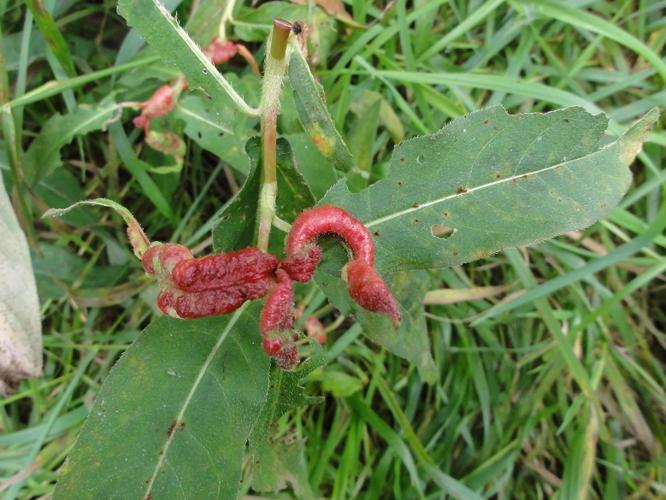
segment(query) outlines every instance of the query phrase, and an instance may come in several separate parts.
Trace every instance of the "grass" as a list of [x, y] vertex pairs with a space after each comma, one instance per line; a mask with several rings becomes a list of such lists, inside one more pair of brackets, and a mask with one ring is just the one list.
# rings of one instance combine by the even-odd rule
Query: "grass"
[[[309, 392], [325, 396], [323, 403], [291, 411], [280, 420], [280, 434], [304, 437], [308, 482], [317, 495], [338, 498], [439, 498], [443, 496], [511, 498], [663, 498], [666, 494], [665, 294], [664, 130], [656, 130], [633, 166], [634, 183], [624, 202], [599, 224], [527, 249], [510, 250], [468, 265], [432, 272], [432, 289], [509, 286], [508, 290], [427, 307], [428, 330], [441, 381], [432, 387], [423, 383], [413, 367], [364, 340], [360, 327], [347, 320], [335, 326], [327, 347], [336, 359], [313, 377]], [[151, 290], [137, 265], [128, 258], [122, 222], [108, 213], [71, 215], [63, 224], [40, 221], [42, 210], [94, 195], [114, 198], [130, 208], [154, 238], [168, 240], [175, 231], [180, 241], [204, 251], [210, 248], [209, 230], [215, 216], [243, 177], [190, 139], [182, 173], [147, 177], [144, 172], [164, 159], [145, 148], [126, 111], [122, 123], [86, 134], [62, 149], [63, 165], [29, 191], [17, 184], [17, 209], [31, 238], [42, 306], [45, 356], [44, 377], [26, 381], [0, 404], [0, 492], [8, 497], [33, 498], [51, 495], [60, 468], [100, 387], [113, 364], [151, 319]], [[364, 30], [338, 23], [336, 40], [315, 72], [323, 83], [337, 126], [347, 134], [354, 125], [352, 109], [361, 89], [380, 93], [398, 115], [408, 137], [437, 130], [449, 120], [481, 107], [501, 103], [512, 112], [544, 111], [574, 104], [609, 114], [610, 134], [616, 134], [652, 106], [664, 106], [666, 25], [663, 14], [666, 2], [657, 0], [570, 1], [534, 0], [490, 1], [398, 0], [385, 10], [386, 3], [349, 0], [344, 7]], [[118, 101], [143, 99], [174, 73], [148, 51], [117, 60], [118, 50], [132, 51], [126, 28], [111, 2], [73, 2], [35, 25], [23, 1], [0, 1], [5, 61], [11, 89], [10, 103], [21, 147], [25, 150], [50, 117], [115, 94]], [[393, 139], [385, 126], [380, 128], [372, 147], [376, 178], [390, 155]], [[336, 319], [322, 295], [313, 292], [302, 300], [328, 324]], [[56, 29], [60, 34], [54, 56], [47, 58], [40, 33]], [[0, 166], [6, 179], [10, 149], [1, 142]], [[194, 2], [184, 1], [178, 8], [179, 19], [188, 19]], [[250, 70], [236, 62], [227, 71], [242, 75]], [[248, 44], [260, 52], [261, 43]]]

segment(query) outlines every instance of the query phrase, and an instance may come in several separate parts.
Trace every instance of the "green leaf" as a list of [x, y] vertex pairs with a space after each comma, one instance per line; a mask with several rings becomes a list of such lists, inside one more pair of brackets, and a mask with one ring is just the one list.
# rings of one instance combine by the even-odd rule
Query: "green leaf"
[[[254, 240], [254, 231], [248, 228], [255, 228], [261, 177], [261, 170], [259, 166], [261, 144], [257, 137], [247, 142], [246, 148], [251, 164], [251, 170], [241, 189], [221, 213], [219, 221], [213, 229], [213, 239], [214, 247], [219, 250], [228, 250], [237, 249], [252, 245]], [[278, 194], [276, 204], [276, 213], [282, 220], [291, 221], [301, 212], [314, 204], [314, 199], [295, 162], [295, 158], [287, 141], [281, 138], [277, 142], [277, 164]], [[274, 229], [271, 236], [270, 250], [278, 254], [282, 251], [284, 235]]]
[[272, 27], [274, 19], [281, 18], [291, 22], [300, 20], [303, 21], [307, 18], [307, 6], [281, 1], [269, 1], [257, 7], [251, 7], [247, 8], [236, 16], [234, 24], [234, 32], [241, 40], [251, 42], [261, 42], [265, 41]]
[[331, 162], [336, 169], [345, 172], [354, 170], [354, 162], [351, 152], [336, 128], [328, 110], [323, 89], [319, 83], [315, 80], [306, 60], [300, 50], [293, 50], [289, 61], [288, 72], [289, 80], [294, 92], [293, 96], [300, 119], [304, 129], [322, 155]]
[[273, 493], [287, 488], [287, 483], [291, 484], [296, 498], [303, 499], [310, 499], [314, 498], [308, 479], [308, 470], [305, 457], [305, 440], [296, 434], [289, 434], [276, 440], [265, 443], [268, 445], [257, 450], [262, 460], [254, 464], [252, 480], [252, 489], [257, 492]]
[[205, 45], [218, 35], [221, 15], [224, 12], [225, 8], [231, 0], [209, 0], [201, 2], [186, 23], [186, 28], [196, 42]]
[[325, 392], [329, 392], [336, 398], [346, 398], [359, 391], [363, 388], [363, 383], [356, 377], [335, 369], [323, 371], [321, 379], [322, 388]]
[[176, 65], [187, 79], [191, 89], [200, 88], [216, 103], [227, 103], [231, 101], [246, 114], [257, 115], [258, 111], [247, 104], [231, 85], [205, 56], [202, 51], [158, 0], [119, 0], [118, 5], [118, 13], [125, 18], [129, 26], [137, 28], [146, 41], [151, 45], [166, 62]]
[[330, 162], [320, 154], [307, 135], [301, 132], [284, 136], [289, 142], [293, 150], [297, 162], [305, 180], [316, 199], [322, 198], [331, 186], [336, 182], [337, 178], [336, 174]]
[[[119, 65], [135, 59], [137, 55], [145, 46], [145, 41], [136, 29], [131, 29], [125, 36], [116, 54], [115, 65]], [[165, 8], [172, 12], [181, 4], [182, 0], [163, 0], [163, 4]], [[191, 18], [187, 25], [188, 30], [192, 33], [196, 33], [197, 32], [190, 27]], [[206, 5], [214, 4], [214, 2], [206, 2]], [[194, 35], [193, 38], [198, 39]]]
[[437, 381], [437, 370], [432, 356], [423, 303], [425, 295], [429, 288], [430, 280], [426, 272], [422, 271], [402, 271], [387, 277], [387, 282], [400, 306], [402, 317], [400, 325], [398, 329], [393, 328], [390, 320], [384, 315], [371, 313], [358, 307], [356, 314], [362, 326], [367, 337], [396, 355], [408, 360], [417, 367], [422, 379], [430, 385]]
[[359, 190], [367, 186], [372, 169], [373, 149], [379, 125], [379, 118], [381, 106], [381, 101], [377, 100], [355, 121], [350, 131], [350, 147], [358, 167], [365, 175], [356, 175], [350, 180]]
[[314, 354], [294, 371], [288, 372], [273, 366], [271, 370], [268, 398], [254, 427], [249, 439], [252, 464], [252, 488], [259, 492], [273, 492], [286, 488], [286, 482], [290, 482], [299, 498], [313, 497], [307, 479], [307, 470], [305, 466], [301, 441], [297, 439], [273, 439], [276, 423], [287, 411], [319, 402], [319, 398], [306, 396], [301, 381], [315, 369], [323, 365], [328, 358], [321, 348], [313, 343]]
[[42, 302], [49, 300], [61, 300], [63, 296], [70, 297], [73, 289], [81, 290], [84, 294], [91, 289], [109, 287], [114, 285], [123, 280], [127, 280], [127, 270], [128, 266], [120, 265], [101, 266], [97, 265], [91, 266], [89, 261], [69, 251], [64, 247], [42, 243], [39, 247], [37, 252], [33, 252], [31, 256], [33, 270], [36, 281], [39, 297]]
[[160, 318], [149, 326], [118, 362], [105, 381], [75, 447], [61, 472], [55, 495], [55, 499], [138, 498], [235, 498], [239, 487], [242, 460], [247, 437], [266, 399], [269, 359], [262, 351], [258, 324], [259, 302], [242, 307], [232, 315], [188, 321]]
[[573, 438], [573, 442], [568, 451], [560, 491], [561, 497], [574, 500], [588, 498], [591, 487], [590, 483], [595, 469], [596, 448], [598, 443], [599, 425], [599, 419], [594, 408], [590, 407], [583, 411], [579, 419], [578, 427]]
[[173, 221], [175, 218], [171, 205], [167, 200], [164, 194], [148, 172], [152, 169], [151, 165], [139, 159], [136, 154], [121, 124], [115, 123], [109, 127], [110, 134], [114, 145], [122, 161], [124, 166], [136, 179], [141, 189], [141, 191], [168, 220]]
[[350, 105], [351, 111], [361, 119], [378, 101], [380, 103], [379, 116], [380, 123], [390, 132], [392, 141], [397, 144], [403, 141], [405, 133], [404, 128], [399, 117], [380, 93], [365, 89], [361, 89]]
[[254, 132], [255, 119], [238, 114], [235, 109], [228, 106], [216, 106], [212, 107], [204, 98], [194, 95], [189, 95], [180, 99], [175, 111], [176, 116], [185, 122], [185, 134], [203, 148], [215, 154], [226, 163], [239, 172], [246, 175], [249, 171], [249, 159], [245, 150], [245, 144]]
[[505, 248], [531, 244], [568, 231], [587, 227], [606, 215], [620, 200], [631, 183], [630, 165], [658, 116], [656, 109], [647, 114], [623, 136], [608, 144], [604, 134], [608, 120], [602, 115], [593, 116], [579, 108], [568, 108], [545, 114], [508, 115], [502, 107], [493, 107], [455, 120], [435, 134], [406, 141], [395, 148], [391, 161], [391, 171], [387, 176], [360, 193], [350, 193], [344, 182], [338, 182], [320, 202], [341, 206], [363, 221], [374, 234], [379, 268], [386, 272], [397, 269], [421, 269], [451, 266], [488, 256]]
[[75, 111], [66, 115], [56, 114], [49, 119], [42, 128], [39, 134], [31, 143], [23, 159], [23, 166], [27, 182], [34, 184], [43, 177], [51, 173], [62, 164], [60, 153], [61, 148], [70, 142], [78, 135], [83, 135], [96, 130], [103, 129], [118, 111], [118, 105], [110, 100], [106, 99], [98, 105], [91, 107], [82, 105]]
[[308, 51], [314, 64], [326, 60], [337, 37], [337, 24], [336, 19], [317, 6], [313, 6], [311, 13], [308, 6], [281, 1], [269, 1], [257, 7], [246, 8], [234, 19], [234, 33], [240, 40], [251, 42], [262, 42], [266, 40], [275, 18], [281, 18], [291, 22], [300, 21], [308, 23], [308, 34], [307, 39]]
[[426, 271], [403, 271], [383, 276], [400, 306], [402, 318], [398, 330], [393, 327], [390, 319], [384, 315], [368, 312], [350, 299], [346, 284], [341, 277], [341, 268], [346, 258], [346, 253], [336, 248], [325, 252], [323, 260], [315, 276], [316, 281], [333, 305], [345, 313], [353, 311], [362, 327], [367, 338], [385, 348], [393, 354], [403, 358], [416, 365], [423, 380], [431, 384], [437, 380], [437, 371], [431, 354], [430, 343], [424, 313], [423, 301], [431, 283]]
[[55, 21], [47, 9], [42, 0], [27, 0], [27, 5], [32, 13], [38, 27], [51, 50], [69, 77], [77, 76], [69, 48]]

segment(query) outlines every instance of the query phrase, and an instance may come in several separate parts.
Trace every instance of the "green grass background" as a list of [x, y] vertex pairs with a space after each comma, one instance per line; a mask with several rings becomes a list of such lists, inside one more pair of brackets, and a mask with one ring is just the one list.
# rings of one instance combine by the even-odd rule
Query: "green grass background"
[[[474, 289], [451, 304], [427, 306], [428, 327], [441, 383], [425, 386], [412, 366], [365, 341], [359, 326], [337, 316], [314, 288], [301, 301], [331, 328], [327, 347], [337, 358], [310, 381], [309, 392], [326, 397], [322, 403], [289, 413], [280, 421], [280, 435], [304, 437], [308, 482], [319, 496], [338, 498], [412, 498], [418, 496], [414, 481], [421, 482], [426, 498], [441, 498], [456, 489], [446, 476], [435, 480], [426, 471], [429, 463], [487, 498], [665, 498], [666, 403], [664, 365], [666, 293], [666, 237], [640, 238], [657, 219], [664, 198], [664, 130], [657, 129], [633, 166], [634, 184], [622, 204], [595, 226], [527, 249], [510, 250], [475, 263], [432, 273], [434, 289], [506, 286], [481, 299]], [[337, 22], [337, 39], [317, 69], [338, 127], [348, 135], [356, 124], [351, 110], [360, 89], [381, 93], [399, 116], [408, 137], [438, 130], [447, 121], [484, 106], [502, 103], [512, 112], [545, 111], [572, 104], [607, 113], [611, 120], [610, 133], [616, 133], [649, 109], [666, 104], [666, 0], [480, 1], [471, 0], [370, 2], [350, 0], [343, 7], [363, 29]], [[243, 178], [191, 141], [181, 176], [156, 176], [156, 185], [166, 195], [174, 217], [168, 218], [149, 201], [150, 195], [133, 175], [140, 159], [155, 167], [162, 159], [149, 150], [122, 150], [112, 132], [96, 131], [73, 141], [63, 149], [64, 166], [29, 192], [16, 189], [13, 196], [32, 245], [42, 305], [45, 355], [44, 378], [26, 381], [0, 404], [0, 495], [12, 490], [21, 498], [49, 497], [58, 472], [109, 369], [150, 320], [152, 291], [137, 264], [129, 259], [121, 220], [103, 211], [48, 223], [38, 220], [45, 207], [85, 197], [106, 196], [129, 206], [154, 239], [180, 241], [203, 251], [210, 248], [209, 231], [216, 213]], [[22, 1], [0, 1], [5, 69], [20, 143], [25, 150], [51, 116], [116, 95], [117, 100], [140, 100], [175, 72], [146, 55], [122, 60], [127, 29], [111, 2], [43, 2], [53, 10], [54, 26], [36, 26]], [[381, 127], [372, 145], [373, 175], [379, 176], [392, 148], [391, 133]], [[583, 368], [584, 388], [574, 378], [569, 360], [555, 346], [561, 335]], [[47, 58], [42, 35], [55, 27], [64, 42]], [[142, 140], [126, 112], [122, 119], [131, 143], [138, 148]], [[199, 2], [185, 1], [178, 7], [179, 18], [186, 21]], [[7, 147], [0, 142], [0, 169], [7, 174]], [[235, 62], [227, 71], [246, 75], [245, 65]], [[412, 473], [405, 466], [411, 459], [419, 464]], [[39, 87], [50, 80], [62, 81], [55, 87]], [[251, 49], [261, 51], [261, 43], [249, 43]]]

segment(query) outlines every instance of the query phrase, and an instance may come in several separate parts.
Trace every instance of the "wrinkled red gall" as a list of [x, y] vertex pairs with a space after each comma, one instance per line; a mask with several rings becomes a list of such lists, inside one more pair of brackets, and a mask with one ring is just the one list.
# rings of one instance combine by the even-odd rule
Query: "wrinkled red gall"
[[363, 223], [339, 207], [325, 205], [302, 212], [295, 220], [288, 237], [286, 248], [287, 258], [281, 265], [293, 279], [304, 282], [310, 281], [321, 258], [321, 250], [316, 244], [317, 238], [324, 235], [335, 235], [342, 239], [354, 257], [345, 269], [350, 296], [361, 306], [371, 311], [386, 314], [396, 323], [400, 321], [400, 313], [398, 305], [385, 283], [374, 269], [374, 243], [370, 233]]
[[298, 360], [298, 355], [294, 340], [297, 335], [293, 332], [294, 310], [294, 292], [291, 278], [284, 270], [279, 269], [275, 272], [276, 282], [265, 303], [260, 316], [260, 327], [263, 337], [263, 346], [265, 351], [276, 360], [281, 367], [286, 369], [293, 368]]
[[163, 116], [169, 113], [174, 108], [175, 104], [174, 88], [170, 85], [162, 85], [156, 90], [148, 100], [138, 105], [142, 110], [141, 115], [134, 118], [133, 122], [136, 127], [143, 128], [147, 135], [149, 129], [151, 120], [157, 117]]
[[[321, 250], [316, 241], [323, 234], [340, 237], [352, 253], [352, 259], [343, 269], [343, 278], [347, 281], [350, 297], [365, 309], [387, 315], [397, 324], [400, 319], [399, 306], [385, 283], [374, 268], [374, 243], [368, 230], [361, 222], [339, 207], [324, 206], [304, 211], [295, 220], [287, 240], [286, 251], [287, 257], [282, 263], [274, 256], [253, 248], [194, 258], [190, 250], [182, 245], [171, 243], [154, 243], [144, 253], [142, 259], [145, 271], [157, 277], [160, 290], [156, 304], [165, 313], [176, 318], [189, 319], [231, 313], [247, 301], [268, 296], [260, 316], [260, 327], [263, 339], [262, 344], [266, 353], [275, 359], [278, 365], [290, 370], [298, 363], [297, 334], [294, 330], [294, 294], [293, 281], [307, 282], [311, 279], [321, 258]], [[326, 340], [325, 329], [316, 317], [306, 319], [307, 334], [321, 344]]]
[[227, 40], [223, 42], [218, 38], [214, 38], [204, 50], [204, 55], [215, 65], [226, 63], [238, 53], [238, 48], [237, 44]]

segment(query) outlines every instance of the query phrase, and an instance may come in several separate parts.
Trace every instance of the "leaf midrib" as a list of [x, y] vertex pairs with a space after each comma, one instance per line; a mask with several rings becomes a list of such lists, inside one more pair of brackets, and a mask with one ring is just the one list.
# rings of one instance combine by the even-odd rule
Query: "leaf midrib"
[[486, 189], [522, 178], [526, 175], [538, 175], [560, 167], [567, 167], [573, 163], [592, 155], [597, 154], [617, 144], [617, 140], [596, 151], [587, 155], [564, 162], [558, 163], [535, 171], [527, 172], [497, 180], [468, 189], [464, 192], [447, 195], [424, 203], [420, 203], [418, 207], [411, 207], [376, 219], [365, 223], [366, 227], [372, 227], [417, 211], [460, 197], [466, 196], [480, 190]]
[[[224, 330], [208, 355], [191, 387], [175, 420], [177, 422], [181, 422], [188, 408], [191, 401], [208, 369], [220, 348], [236, 323], [247, 306], [248, 302], [245, 302], [234, 314], [230, 319]], [[143, 497], [148, 499], [157, 477], [166, 460], [169, 448], [177, 432], [172, 432], [168, 437], [160, 455]]]
[[182, 113], [190, 116], [208, 125], [225, 133], [229, 134], [233, 134], [232, 131], [220, 125], [209, 120], [203, 116], [181, 105], [178, 105], [178, 110]]
[[[259, 115], [259, 110], [254, 108], [247, 104], [230, 83], [221, 75], [217, 69], [185, 31], [166, 8], [157, 0], [151, 0], [152, 4], [172, 27], [177, 35], [187, 46], [192, 54], [205, 69], [208, 75], [212, 76], [215, 82], [241, 109], [244, 113], [254, 116]], [[137, 12], [128, 12], [128, 17], [131, 15], [137, 16]], [[136, 6], [131, 5], [131, 11]], [[135, 26], [137, 23], [128, 23]]]
[[107, 113], [115, 111], [120, 106], [116, 103], [114, 103], [106, 108], [97, 109], [95, 114], [87, 119], [80, 122], [72, 129], [67, 132], [65, 136], [61, 137], [48, 151], [48, 157], [55, 151], [57, 151], [74, 138], [81, 131]]

